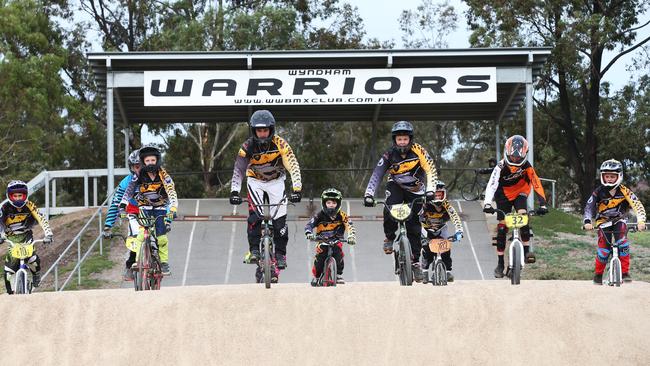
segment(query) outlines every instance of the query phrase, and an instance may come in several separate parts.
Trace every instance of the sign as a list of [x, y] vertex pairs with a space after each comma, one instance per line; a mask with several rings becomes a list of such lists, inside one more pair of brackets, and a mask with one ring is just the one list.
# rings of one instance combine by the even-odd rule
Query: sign
[[305, 105], [342, 104], [393, 104], [456, 103], [492, 103], [497, 101], [496, 90], [496, 67], [479, 68], [333, 69], [259, 70], [185, 71], [145, 71], [144, 101], [146, 107], [167, 106]]

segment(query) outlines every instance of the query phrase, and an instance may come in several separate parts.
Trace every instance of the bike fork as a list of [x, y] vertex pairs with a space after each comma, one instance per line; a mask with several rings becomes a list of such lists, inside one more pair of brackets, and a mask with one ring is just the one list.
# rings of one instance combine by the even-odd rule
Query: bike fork
[[512, 269], [514, 265], [514, 261], [513, 257], [514, 253], [514, 247], [516, 244], [519, 248], [521, 268], [523, 269], [525, 260], [523, 244], [522, 243], [518, 236], [519, 235], [514, 235], [508, 251], [509, 255], [509, 264], [508, 269], [510, 270]]

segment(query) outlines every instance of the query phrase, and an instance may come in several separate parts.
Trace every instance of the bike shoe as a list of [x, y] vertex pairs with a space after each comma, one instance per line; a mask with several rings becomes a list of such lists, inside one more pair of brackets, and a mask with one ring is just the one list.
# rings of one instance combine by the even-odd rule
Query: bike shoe
[[526, 263], [531, 264], [536, 262], [536, 257], [534, 253], [533, 252], [529, 252], [525, 255], [525, 259]]
[[169, 263], [165, 262], [162, 262], [161, 265], [161, 271], [164, 276], [168, 276], [171, 275], [171, 271], [170, 268]]
[[495, 268], [494, 273], [495, 278], [503, 278], [504, 276], [504, 272], [503, 274], [504, 268], [502, 265], [499, 265]]
[[595, 274], [593, 280], [593, 284], [596, 285], [602, 285], [603, 283], [603, 275], [601, 274]]
[[273, 274], [271, 276], [271, 283], [278, 283], [279, 279], [279, 277], [277, 275]]
[[422, 278], [422, 283], [426, 284], [429, 283], [429, 274], [428, 270], [423, 270], [422, 272], [423, 280]]
[[37, 273], [33, 273], [32, 278], [32, 286], [35, 287], [39, 287], [41, 278], [40, 273], [41, 272], [35, 272]]
[[132, 269], [130, 268], [125, 268], [123, 274], [123, 280], [126, 281], [133, 281], [134, 279], [134, 274]]
[[454, 277], [451, 271], [447, 271], [447, 282], [454, 282]]
[[251, 250], [252, 251], [247, 252], [244, 259], [244, 263], [251, 264], [257, 264], [259, 260], [260, 256], [260, 254], [259, 250], [255, 249]]
[[413, 263], [412, 265], [414, 281], [419, 283], [423, 281], [423, 273], [419, 263]]
[[276, 254], [277, 265], [278, 269], [282, 269], [280, 270], [286, 269], [287, 266], [286, 255], [280, 254]]
[[336, 277], [336, 283], [339, 284], [345, 284], [345, 281], [342, 275], [343, 274], [338, 274]]
[[388, 239], [384, 239], [383, 243], [383, 247], [384, 253], [388, 255], [393, 253], [393, 241]]
[[628, 282], [632, 282], [632, 279], [629, 273], [623, 273], [622, 276], [623, 282], [630, 283]]
[[311, 282], [311, 286], [314, 287], [318, 287], [320, 286], [319, 281], [317, 278], [312, 278]]

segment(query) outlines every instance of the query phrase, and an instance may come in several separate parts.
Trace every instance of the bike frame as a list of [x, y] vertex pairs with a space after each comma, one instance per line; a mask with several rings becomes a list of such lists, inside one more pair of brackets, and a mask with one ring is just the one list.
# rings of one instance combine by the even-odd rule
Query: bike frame
[[[431, 275], [432, 283], [434, 286], [443, 285], [447, 285], [447, 270], [446, 266], [442, 260], [442, 253], [434, 253], [436, 257], [435, 257], [434, 261], [430, 264], [431, 270], [432, 268]], [[444, 270], [444, 277], [440, 283], [436, 283], [435, 274], [436, 266], [440, 263], [442, 263]], [[446, 240], [452, 242], [456, 242], [455, 236], [449, 236]], [[429, 245], [429, 240], [427, 239], [427, 245]]]
[[[276, 264], [276, 260], [274, 250], [274, 243], [272, 234], [273, 230], [273, 219], [282, 205], [288, 205], [287, 197], [285, 196], [276, 204], [263, 203], [258, 205], [251, 201], [251, 204], [257, 208], [258, 213], [262, 218], [262, 236], [260, 242], [260, 252], [262, 256], [261, 260], [258, 260], [256, 271], [260, 272], [262, 276], [262, 282], [264, 282], [267, 289], [271, 287], [271, 271], [277, 271]], [[275, 207], [275, 211], [271, 214], [271, 207]], [[265, 202], [269, 201], [265, 196]], [[260, 208], [264, 209], [263, 212]]]
[[[515, 262], [514, 255], [516, 249], [519, 254], [519, 266], [520, 271], [523, 271], [525, 264], [524, 247], [523, 243], [520, 238], [519, 233], [519, 227], [515, 226], [511, 228], [512, 232], [512, 239], [509, 244], [508, 251], [508, 273], [510, 273], [511, 281], [513, 285], [519, 285], [519, 278], [515, 279], [512, 273], [515, 266]], [[525, 214], [516, 212], [517, 215], [527, 215], [530, 219], [530, 216], [533, 216], [537, 213], [534, 211], [529, 211]], [[495, 208], [495, 212], [501, 212], [505, 217], [509, 214], [501, 210]], [[532, 243], [529, 243], [529, 250], [532, 250]]]
[[622, 221], [626, 224], [626, 229], [624, 238], [627, 238], [627, 234], [629, 231], [633, 231], [636, 226], [635, 224], [628, 224], [623, 220], [619, 220], [615, 222], [609, 222], [601, 224], [598, 228], [599, 231], [603, 236], [608, 245], [612, 248], [611, 257], [608, 262], [608, 274], [607, 279], [604, 284], [619, 287], [623, 283], [622, 276], [622, 267], [619, 255], [619, 243], [624, 239], [615, 240], [616, 234], [621, 234], [623, 231], [613, 231], [610, 233], [612, 236], [612, 241], [610, 241], [607, 234], [602, 228], [612, 227]]
[[[334, 259], [333, 256], [333, 247], [339, 243], [347, 243], [347, 240], [343, 239], [328, 238], [316, 237], [313, 241], [318, 243], [318, 244], [327, 246], [328, 250], [327, 255], [323, 264], [323, 268], [321, 270], [321, 275], [318, 280], [319, 285], [322, 286], [324, 277], [326, 272], [328, 263], [330, 259]], [[334, 275], [334, 282], [332, 286], [336, 286], [336, 278], [337, 272]], [[335, 269], [338, 265], [335, 260]]]
[[[159, 290], [163, 276], [160, 267], [156, 268], [152, 268], [153, 261], [157, 261], [159, 266], [161, 262], [158, 253], [153, 251], [153, 240], [157, 240], [157, 236], [155, 228], [156, 223], [160, 218], [164, 218], [168, 215], [147, 216], [144, 212], [144, 208], [139, 208], [140, 212], [137, 218], [138, 223], [143, 229], [143, 233], [144, 239], [139, 249], [138, 258], [138, 269], [135, 277], [134, 284], [136, 291], [149, 290]], [[154, 281], [153, 288], [149, 282], [149, 277], [153, 277]]]

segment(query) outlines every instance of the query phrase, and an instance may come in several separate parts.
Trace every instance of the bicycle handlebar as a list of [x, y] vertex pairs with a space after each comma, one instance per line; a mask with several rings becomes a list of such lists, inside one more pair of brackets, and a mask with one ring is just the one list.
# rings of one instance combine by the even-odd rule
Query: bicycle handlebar
[[346, 239], [328, 238], [320, 237], [322, 236], [318, 236], [313, 239], [309, 240], [315, 242], [320, 242], [321, 244], [325, 244], [330, 245], [335, 244], [339, 242], [343, 243], [347, 243], [349, 241]]
[[[34, 244], [43, 243], [44, 241], [44, 239], [39, 239], [37, 240], [32, 240], [34, 241], [28, 243], [26, 242], [20, 244]], [[3, 239], [9, 243], [9, 244], [14, 245], [19, 244], [11, 240], [6, 237], [3, 237]]]
[[[423, 203], [426, 199], [426, 197], [417, 197], [412, 201], [406, 204], [411, 208], [415, 205], [415, 203], [422, 201]], [[379, 204], [383, 204], [384, 206], [389, 207], [393, 206], [394, 205], [389, 205], [384, 201], [378, 200], [376, 201], [375, 202], [375, 206]], [[405, 203], [407, 202], [402, 202]], [[398, 204], [400, 203], [395, 203]]]
[[[532, 216], [541, 216], [537, 210], [531, 210], [527, 212], [527, 215]], [[497, 208], [493, 208], [494, 212], [491, 214], [494, 214], [498, 212], [502, 213], [504, 216], [508, 214], [510, 214], [504, 211]], [[517, 214], [519, 214], [518, 212]]]

